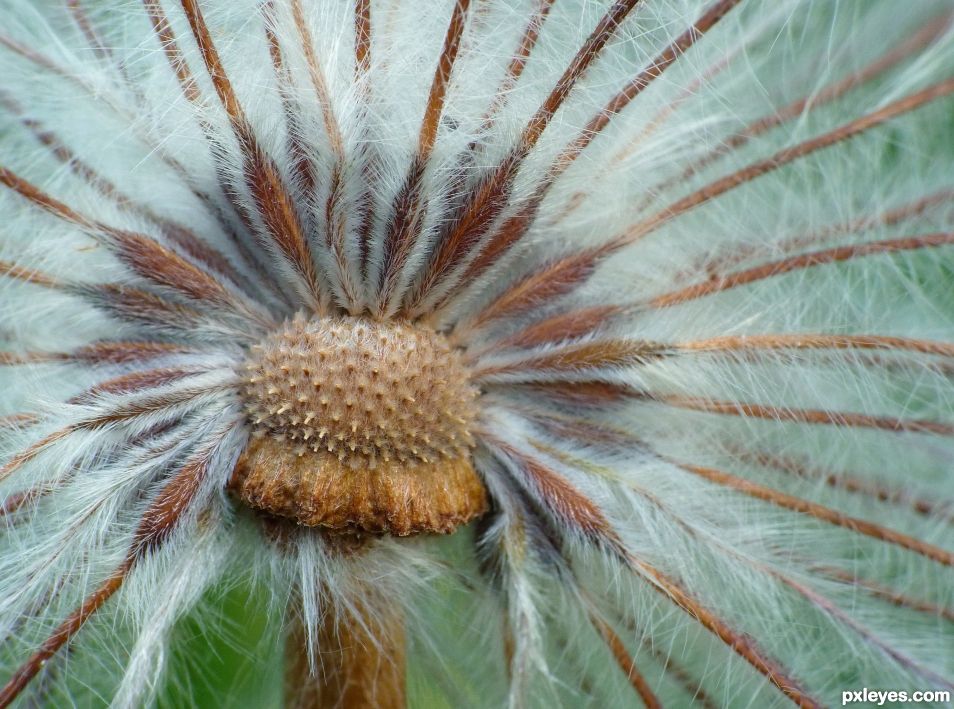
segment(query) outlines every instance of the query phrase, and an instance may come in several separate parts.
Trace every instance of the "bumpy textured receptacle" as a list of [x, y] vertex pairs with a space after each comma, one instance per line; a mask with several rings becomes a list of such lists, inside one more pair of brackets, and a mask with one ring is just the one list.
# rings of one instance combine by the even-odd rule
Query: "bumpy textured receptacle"
[[458, 354], [435, 332], [401, 323], [379, 323], [359, 318], [306, 318], [298, 316], [253, 351], [247, 364], [243, 394], [254, 435], [236, 468], [232, 483], [239, 496], [250, 506], [303, 524], [347, 532], [388, 533], [401, 536], [429, 532], [447, 533], [484, 512], [486, 492], [471, 463], [472, 438], [469, 429], [475, 415], [476, 391]]

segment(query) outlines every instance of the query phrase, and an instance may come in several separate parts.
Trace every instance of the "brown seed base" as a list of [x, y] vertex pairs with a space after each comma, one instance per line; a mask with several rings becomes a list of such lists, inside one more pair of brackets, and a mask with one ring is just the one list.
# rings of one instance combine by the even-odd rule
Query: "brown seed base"
[[342, 463], [333, 455], [310, 454], [298, 456], [288, 451], [283, 442], [267, 437], [251, 440], [238, 462], [230, 485], [248, 506], [282, 517], [292, 519], [305, 526], [322, 527], [347, 533], [366, 533], [405, 536], [424, 533], [449, 533], [483, 513], [487, 508], [486, 491], [467, 456], [411, 465], [406, 463], [378, 464], [376, 468], [355, 470]]

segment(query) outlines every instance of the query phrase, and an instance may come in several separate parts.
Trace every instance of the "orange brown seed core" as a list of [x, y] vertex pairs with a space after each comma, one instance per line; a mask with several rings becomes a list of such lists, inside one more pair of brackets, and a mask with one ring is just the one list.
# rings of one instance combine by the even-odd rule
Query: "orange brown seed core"
[[470, 427], [475, 418], [477, 392], [459, 355], [442, 336], [430, 330], [405, 323], [385, 323], [354, 317], [308, 319], [300, 314], [251, 350], [245, 366], [242, 394], [253, 435], [237, 466], [232, 485], [249, 506], [308, 525], [350, 532], [390, 533], [402, 536], [426, 532], [448, 532], [485, 511], [486, 492], [472, 465]]

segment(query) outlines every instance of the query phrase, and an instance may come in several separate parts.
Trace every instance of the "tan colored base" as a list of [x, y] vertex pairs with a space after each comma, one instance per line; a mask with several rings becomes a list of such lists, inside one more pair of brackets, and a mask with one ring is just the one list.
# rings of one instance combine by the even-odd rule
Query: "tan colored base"
[[[367, 618], [358, 619], [346, 614], [342, 616], [329, 612], [318, 631], [319, 666], [317, 675], [311, 674], [307, 658], [305, 629], [299, 623], [286, 640], [285, 707], [293, 709], [405, 709], [405, 639], [402, 621], [395, 617], [370, 623]], [[373, 642], [359, 621], [367, 622], [375, 636]]]
[[404, 536], [423, 533], [449, 533], [486, 511], [486, 492], [468, 457], [438, 460], [430, 463], [379, 462], [374, 469], [351, 469], [340, 462], [335, 456], [310, 453], [299, 456], [288, 450], [285, 442], [267, 436], [251, 441], [237, 464], [231, 486], [244, 502], [254, 508], [310, 526], [319, 526], [335, 530]]

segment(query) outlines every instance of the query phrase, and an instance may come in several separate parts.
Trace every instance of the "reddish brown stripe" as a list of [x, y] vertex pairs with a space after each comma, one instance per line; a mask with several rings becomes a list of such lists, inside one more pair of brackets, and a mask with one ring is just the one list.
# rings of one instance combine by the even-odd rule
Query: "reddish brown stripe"
[[915, 34], [893, 50], [880, 57], [860, 71], [826, 87], [817, 93], [795, 101], [762, 118], [749, 124], [739, 132], [724, 139], [719, 146], [687, 168], [679, 175], [649, 190], [652, 194], [658, 194], [681, 182], [685, 181], [724, 155], [745, 145], [752, 139], [784, 123], [800, 116], [807, 111], [815, 110], [841, 97], [848, 92], [881, 74], [931, 43], [946, 29], [950, 21], [950, 15], [942, 19], [933, 18]]
[[[171, 254], [146, 236], [118, 230], [92, 220], [74, 210], [66, 204], [54, 198], [39, 188], [8, 169], [0, 167], [0, 183], [5, 185], [32, 203], [50, 213], [64, 220], [77, 225], [91, 235], [106, 234], [114, 244], [122, 248], [123, 242], [147, 243], [149, 249], [158, 249]], [[202, 274], [201, 278], [211, 280], [208, 276]]]
[[[911, 658], [884, 643], [867, 628], [857, 622], [824, 597], [772, 568], [740, 554], [735, 550], [715, 541], [716, 548], [720, 548], [733, 558], [780, 582], [801, 595], [825, 615], [833, 617], [853, 630], [870, 643], [902, 665], [921, 674], [933, 681], [943, 681], [936, 674], [922, 667]], [[666, 514], [693, 538], [697, 536], [695, 528], [688, 524], [652, 494], [638, 488], [632, 488], [640, 495]]]
[[170, 287], [198, 300], [214, 302], [223, 305], [233, 305], [236, 299], [217, 279], [146, 235], [117, 229], [87, 218], [7, 169], [0, 167], [0, 183], [4, 184], [34, 204], [58, 217], [75, 224], [91, 235], [104, 237], [120, 258], [142, 277], [156, 283]]
[[143, 235], [129, 232], [113, 232], [112, 239], [120, 258], [142, 277], [156, 283], [169, 287], [200, 301], [214, 302], [223, 305], [228, 305], [234, 302], [234, 298], [221, 283], [206, 272], [175, 253]]
[[659, 347], [653, 343], [635, 340], [624, 340], [614, 339], [608, 340], [567, 344], [544, 353], [511, 363], [498, 365], [478, 366], [472, 371], [475, 380], [507, 374], [532, 374], [542, 372], [550, 374], [559, 373], [577, 372], [593, 369], [610, 369], [635, 366], [646, 362], [659, 355]]
[[149, 394], [122, 403], [104, 413], [88, 416], [76, 427], [88, 430], [95, 430], [118, 423], [123, 424], [127, 421], [159, 412], [167, 411], [174, 407], [184, 405], [213, 390], [209, 387], [197, 387], [177, 390], [159, 394]]
[[954, 200], [954, 190], [944, 189], [937, 192], [918, 199], [914, 201], [873, 216], [863, 216], [848, 222], [827, 227], [807, 236], [802, 236], [784, 241], [781, 245], [783, 249], [789, 250], [802, 247], [818, 241], [842, 234], [856, 233], [862, 230], [876, 226], [893, 226], [921, 215], [933, 208], [943, 204], [951, 204]]
[[[356, 0], [355, 9], [355, 79], [361, 90], [365, 111], [370, 103], [370, 85], [368, 81], [368, 74], [371, 68], [372, 22], [370, 0]], [[374, 202], [372, 186], [377, 182], [377, 173], [370, 155], [362, 165], [362, 172], [364, 192], [357, 200], [358, 220], [358, 233], [360, 254], [361, 274], [364, 279], [368, 279], [371, 240], [374, 223]]]
[[856, 232], [862, 229], [877, 225], [892, 226], [914, 217], [919, 216], [930, 209], [942, 204], [951, 204], [954, 200], [954, 190], [948, 189], [943, 189], [937, 192], [918, 199], [914, 201], [886, 211], [880, 215], [862, 217], [845, 224], [833, 226], [819, 232], [820, 238], [825, 238], [833, 235]]
[[[556, 158], [547, 175], [524, 206], [515, 214], [507, 219], [491, 236], [476, 258], [470, 263], [458, 287], [443, 297], [442, 302], [464, 285], [470, 282], [486, 270], [523, 237], [536, 218], [539, 207], [552, 185], [585, 149], [604, 127], [673, 62], [726, 14], [739, 0], [720, 0], [703, 15], [694, 26], [687, 30], [650, 63], [650, 67], [639, 74], [598, 113], [594, 116], [573, 142]], [[417, 297], [415, 304], [419, 306], [421, 297]]]
[[876, 215], [863, 216], [850, 221], [825, 227], [817, 231], [788, 238], [776, 243], [762, 243], [735, 247], [729, 252], [716, 255], [705, 262], [692, 267], [691, 275], [700, 272], [711, 274], [717, 274], [722, 270], [750, 259], [760, 254], [764, 257], [782, 252], [790, 252], [817, 244], [838, 235], [858, 233], [868, 228], [880, 225], [893, 226], [909, 219], [917, 217], [934, 207], [954, 201], [954, 190], [945, 189], [912, 202]]
[[750, 562], [750, 565], [786, 586], [809, 602], [817, 611], [849, 628], [867, 644], [876, 649], [910, 672], [919, 675], [933, 684], [950, 688], [954, 688], [948, 681], [930, 669], [925, 667], [909, 655], [900, 651], [881, 638], [874, 632], [851, 616], [829, 599], [809, 587], [774, 569], [755, 562]]
[[[142, 129], [136, 116], [114, 101], [107, 95], [105, 99], [111, 108], [129, 121], [137, 138], [149, 146], [154, 154], [180, 177], [194, 195], [218, 220], [224, 232], [232, 241], [245, 262], [255, 269], [260, 269], [257, 261], [251, 257], [210, 195], [196, 188], [184, 165], [168, 152], [167, 148]], [[29, 61], [71, 82], [97, 101], [104, 99], [101, 89], [92, 85], [81, 76], [53, 62], [48, 58], [0, 34], [0, 42]], [[152, 21], [161, 45], [178, 76], [182, 71], [188, 73], [187, 66], [179, 53], [169, 24], [157, 0], [142, 0]], [[193, 93], [186, 92], [192, 101], [199, 98], [192, 81], [185, 89], [191, 88]], [[184, 81], [190, 77], [179, 76]], [[168, 237], [174, 239], [174, 234]]]
[[87, 41], [98, 58], [105, 59], [111, 57], [111, 51], [105, 44], [92, 25], [87, 14], [83, 8], [79, 0], [67, 0], [67, 6], [74, 20], [84, 35]]
[[[888, 644], [868, 628], [850, 616], [830, 600], [809, 587], [786, 575], [773, 567], [768, 566], [738, 552], [716, 541], [716, 546], [722, 549], [731, 557], [786, 586], [793, 591], [800, 595], [824, 615], [834, 619], [857, 634], [865, 641], [910, 671], [918, 674], [932, 682], [948, 687], [952, 686], [943, 678], [931, 670], [924, 667], [911, 657]], [[695, 536], [694, 529], [677, 520], [690, 535]]]
[[232, 302], [232, 297], [223, 285], [205, 271], [190, 263], [173, 251], [140, 234], [128, 232], [116, 232], [113, 236], [113, 240], [121, 259], [129, 265], [139, 275], [155, 283], [172, 288], [197, 300], [216, 302], [224, 305]]
[[205, 243], [196, 233], [157, 214], [147, 207], [136, 204], [131, 200], [127, 200], [130, 208], [148, 218], [160, 228], [164, 236], [193, 260], [225, 276], [236, 286], [242, 287], [245, 280], [235, 269], [227, 257], [221, 252]]
[[452, 272], [455, 266], [479, 241], [490, 225], [501, 213], [508, 203], [511, 185], [520, 159], [514, 154], [510, 154], [490, 174], [482, 179], [467, 198], [465, 208], [450, 229], [440, 237], [439, 244], [414, 293], [412, 305], [421, 305], [435, 285], [446, 275]]
[[555, 0], [539, 0], [539, 6], [524, 30], [518, 49], [515, 53], [507, 69], [504, 80], [495, 94], [496, 97], [501, 97], [508, 93], [516, 84], [521, 76], [526, 65], [527, 61], [535, 46], [544, 23]]
[[256, 152], [247, 162], [247, 182], [255, 200], [269, 235], [304, 281], [311, 296], [315, 302], [319, 302], [319, 286], [310, 248], [304, 236], [291, 199], [282, 183], [276, 167], [260, 153]]
[[712, 468], [670, 461], [681, 469], [720, 485], [786, 509], [792, 510], [808, 516], [908, 550], [948, 566], [954, 566], [954, 552], [950, 552], [912, 537], [865, 520], [849, 516], [827, 507], [762, 486], [732, 474]]
[[67, 618], [43, 643], [25, 663], [18, 668], [12, 677], [0, 691], [0, 709], [8, 707], [39, 672], [53, 655], [75, 635], [83, 625], [122, 585], [133, 564], [132, 559], [127, 559], [91, 594]]
[[[555, 0], [538, 0], [538, 8], [525, 28], [518, 47], [505, 73], [505, 77], [496, 91], [493, 101], [484, 118], [479, 133], [483, 133], [488, 130], [496, 113], [506, 100], [506, 98], [516, 85], [525, 68], [530, 55], [537, 42], [540, 32], [545, 21]], [[478, 148], [476, 143], [469, 146], [470, 151]]]
[[[770, 681], [798, 706], [820, 709], [821, 705], [804, 691], [787, 670], [764, 653], [749, 635], [732, 629], [729, 625], [690, 594], [675, 580], [647, 562], [639, 559], [624, 549], [616, 549], [633, 570], [649, 577], [650, 586], [676, 604]], [[695, 529], [669, 510], [666, 505], [653, 495], [633, 486], [634, 491], [665, 513], [691, 536], [696, 537]], [[695, 694], [700, 694], [704, 705], [708, 698], [696, 684], [683, 673], [682, 678], [683, 684]], [[667, 659], [665, 668], [670, 669], [670, 664]], [[731, 555], [736, 553], [732, 550], [727, 550]]]
[[488, 432], [482, 437], [514, 463], [525, 479], [525, 483], [534, 490], [550, 512], [571, 525], [573, 529], [597, 541], [615, 546], [618, 542], [610, 524], [596, 504], [572, 485], [566, 478], [534, 459], [525, 455], [511, 446], [496, 439]]
[[159, 368], [132, 372], [120, 375], [101, 382], [81, 393], [69, 399], [70, 403], [86, 403], [104, 394], [126, 394], [156, 388], [182, 379], [197, 374], [199, 370], [182, 368]]
[[672, 345], [676, 350], [696, 351], [732, 352], [746, 350], [823, 349], [869, 349], [914, 352], [924, 354], [954, 357], [954, 343], [898, 337], [874, 335], [833, 335], [817, 333], [782, 333], [717, 337], [703, 340], [683, 342]]
[[[136, 116], [101, 91], [101, 87], [93, 86], [80, 75], [55, 63], [45, 56], [0, 34], [0, 43], [34, 64], [59, 76], [75, 85], [87, 95], [98, 101], [106, 99], [111, 109], [127, 119], [137, 138], [145, 143], [159, 159], [179, 176], [193, 194], [218, 220], [224, 232], [230, 239], [246, 264], [261, 274], [262, 270], [257, 260], [253, 258], [210, 195], [196, 188], [185, 166], [169, 153], [168, 148], [143, 129]], [[168, 23], [157, 0], [144, 0], [144, 4], [157, 31], [161, 45], [169, 57], [175, 72], [188, 71], [184, 61], [174, 62], [177, 56], [181, 59]], [[193, 93], [190, 100], [198, 100], [198, 93]], [[265, 284], [271, 285], [267, 279], [262, 279]], [[195, 88], [191, 83], [187, 88]]]
[[371, 62], [371, 39], [372, 35], [371, 14], [371, 0], [356, 0], [355, 9], [355, 58], [356, 72], [361, 76], [366, 75], [370, 68]]
[[53, 289], [62, 289], [64, 286], [63, 282], [35, 269], [17, 265], [6, 261], [0, 261], [0, 275], [6, 276], [20, 281]]
[[[189, 102], [198, 106], [202, 106], [202, 97], [197, 84], [179, 47], [170, 24], [158, 0], [143, 0], [145, 8], [151, 20], [155, 34], [171, 68], [176, 75], [183, 94]], [[287, 299], [282, 290], [276, 287], [258, 258], [253, 255], [244, 241], [234, 230], [226, 217], [208, 194], [193, 189], [194, 193], [217, 219], [246, 264], [250, 266], [268, 287], [280, 298]], [[245, 209], [236, 199], [234, 192], [229, 186], [221, 163], [217, 163], [216, 170], [224, 196], [248, 233], [254, 232], [253, 226]], [[215, 151], [214, 129], [201, 116], [201, 111], [198, 115], [198, 122], [213, 151]], [[190, 181], [185, 169], [178, 162], [172, 165], [186, 182]]]
[[60, 138], [36, 119], [27, 117], [24, 107], [13, 98], [4, 94], [0, 94], [0, 101], [7, 110], [18, 117], [22, 125], [34, 136], [37, 141], [49, 149], [50, 153], [60, 162], [102, 194], [114, 200], [121, 205], [125, 206], [126, 200], [117, 197], [115, 186], [101, 176], [64, 144]]
[[[0, 467], [0, 481], [4, 480], [25, 463], [34, 458], [45, 449], [78, 430], [97, 428], [105, 424], [156, 410], [162, 407], [186, 401], [195, 395], [195, 391], [188, 391], [172, 397], [147, 399], [111, 412], [107, 415], [90, 418], [79, 424], [73, 424], [48, 434], [13, 456], [7, 463]], [[72, 398], [69, 403], [81, 403], [100, 392], [124, 393], [167, 383], [193, 372], [182, 373], [175, 370], [151, 370], [125, 375], [102, 383], [82, 394]], [[35, 422], [35, 418], [25, 421], [28, 425]], [[17, 417], [19, 423], [24, 420], [22, 415]]]
[[325, 129], [328, 136], [332, 151], [338, 161], [343, 160], [344, 154], [343, 140], [337, 120], [332, 109], [333, 104], [322, 69], [317, 57], [311, 35], [306, 22], [300, 0], [290, 0], [293, 18], [309, 70], [310, 79], [320, 102]]
[[915, 497], [908, 491], [844, 472], [827, 470], [804, 464], [795, 458], [772, 455], [759, 451], [751, 451], [737, 447], [731, 447], [733, 454], [742, 460], [773, 469], [801, 478], [821, 479], [830, 487], [864, 495], [885, 503], [907, 505], [918, 514], [926, 516], [937, 516], [949, 522], [954, 522], [954, 501], [939, 499], [928, 500]]
[[765, 656], [752, 638], [731, 628], [720, 618], [685, 591], [678, 583], [658, 569], [634, 557], [630, 557], [630, 563], [651, 580], [650, 587], [664, 594], [690, 615], [779, 689], [798, 706], [804, 709], [822, 709], [822, 705], [810, 697], [799, 685], [778, 663]]
[[787, 696], [796, 705], [805, 709], [822, 709], [822, 705], [806, 693], [799, 684], [784, 668], [764, 654], [752, 638], [745, 634], [734, 630], [681, 587], [675, 580], [646, 562], [630, 556], [629, 560], [636, 570], [645, 575], [650, 582], [650, 587], [673, 601], [733, 651], [747, 662]]
[[629, 386], [605, 382], [589, 381], [561, 381], [559, 382], [531, 383], [528, 388], [537, 393], [544, 396], [557, 398], [571, 404], [589, 406], [604, 407], [634, 398], [642, 399], [647, 398], [646, 394], [634, 390]]
[[752, 139], [784, 123], [799, 117], [807, 111], [815, 110], [841, 97], [848, 92], [876, 77], [927, 46], [947, 29], [952, 16], [948, 15], [942, 18], [934, 17], [912, 36], [893, 50], [880, 57], [860, 71], [845, 78], [810, 96], [795, 101], [768, 115], [749, 124], [738, 133], [723, 140], [718, 147], [687, 168], [679, 175], [649, 190], [652, 194], [658, 194], [679, 183], [687, 180], [720, 157], [746, 144]]
[[[605, 166], [607, 168], [616, 168], [633, 153], [639, 144], [666, 124], [666, 119], [673, 115], [683, 103], [699, 94], [701, 88], [711, 83], [715, 77], [729, 67], [739, 54], [743, 53], [745, 49], [744, 45], [740, 44], [720, 57], [716, 62], [697, 74], [694, 78], [683, 86], [672, 100], [659, 109], [640, 131], [619, 150]], [[552, 222], [557, 223], [578, 207], [585, 194], [577, 191], [572, 198], [572, 203], [566, 206]]]
[[196, 0], [180, 0], [216, 92], [229, 118], [244, 155], [246, 183], [253, 196], [271, 238], [302, 278], [309, 293], [315, 302], [319, 302], [319, 287], [311, 252], [303, 233], [291, 198], [277, 168], [259, 144], [241, 106], [219, 56]]
[[623, 310], [621, 306], [603, 305], [571, 310], [545, 319], [531, 325], [504, 339], [493, 344], [494, 349], [505, 347], [527, 348], [543, 344], [578, 338], [598, 331], [610, 322], [612, 318]]
[[332, 170], [331, 179], [331, 184], [325, 210], [326, 228], [326, 240], [334, 258], [338, 276], [338, 284], [341, 290], [343, 298], [343, 306], [354, 314], [358, 311], [358, 304], [362, 297], [358, 295], [357, 289], [350, 271], [349, 260], [346, 251], [346, 224], [347, 216], [341, 208], [344, 198], [343, 194], [344, 188], [340, 164], [336, 164]]
[[67, 356], [94, 364], [129, 364], [167, 355], [190, 352], [190, 349], [181, 345], [162, 342], [108, 341], [103, 341], [77, 349]]
[[[583, 271], [578, 278], [567, 284], [566, 292], [585, 281], [600, 259], [644, 237], [662, 224], [695, 207], [744, 183], [821, 149], [855, 136], [890, 119], [911, 111], [931, 101], [954, 92], [954, 78], [899, 100], [877, 111], [845, 124], [823, 135], [778, 152], [768, 159], [760, 161], [718, 180], [671, 205], [647, 220], [637, 224], [599, 249], [588, 269]], [[731, 282], [732, 276], [710, 283], [702, 284], [657, 298], [652, 304], [661, 307], [688, 297], [698, 297], [724, 288], [723, 283]], [[883, 251], [920, 248], [950, 243], [951, 235], [927, 235], [925, 242], [912, 241], [905, 244], [890, 242], [879, 242]], [[548, 278], [532, 276], [515, 286], [523, 292], [517, 294], [505, 293], [500, 300], [507, 302], [519, 294], [518, 301], [539, 288], [543, 292], [548, 282]], [[829, 256], [831, 260], [844, 260], [866, 252], [877, 253], [878, 247], [869, 244], [843, 248], [851, 251], [817, 252]], [[756, 275], [757, 269], [743, 272], [754, 280], [776, 274], [770, 270], [778, 264], [788, 264], [787, 260], [761, 268], [771, 271], [766, 275]], [[489, 306], [489, 313], [479, 315], [476, 322], [480, 323], [494, 319], [496, 303]], [[575, 267], [570, 261], [549, 266], [558, 270]], [[818, 255], [807, 255], [790, 260], [799, 264], [798, 259], [811, 259]], [[782, 269], [791, 270], [791, 266], [782, 265]]]
[[75, 79], [78, 84], [84, 88], [89, 89], [89, 84], [85, 83], [78, 77], [73, 76], [67, 73], [63, 68], [59, 66], [44, 55], [36, 51], [32, 48], [6, 35], [0, 34], [0, 44], [28, 61], [53, 73], [59, 76], [70, 79]]
[[914, 110], [930, 102], [954, 93], [954, 77], [893, 102], [880, 109], [848, 122], [826, 133], [788, 148], [783, 149], [766, 159], [758, 161], [713, 182], [676, 201], [648, 219], [635, 225], [613, 241], [620, 247], [638, 241], [661, 225], [722, 194], [808, 155], [854, 137], [889, 120]]
[[0, 504], [0, 518], [14, 513], [30, 502], [49, 493], [53, 488], [49, 485], [40, 485], [42, 486], [33, 487], [21, 492], [15, 492], [5, 497], [2, 504]]
[[7, 428], [25, 428], [33, 425], [40, 421], [40, 417], [36, 414], [24, 413], [17, 413], [8, 415], [0, 416], [0, 430]]
[[897, 592], [891, 589], [838, 568], [820, 565], [814, 565], [811, 570], [849, 584], [854, 587], [862, 588], [873, 596], [899, 607], [907, 608], [941, 618], [954, 623], [954, 609], [941, 606]]
[[954, 232], [929, 234], [843, 246], [790, 257], [726, 275], [711, 281], [697, 284], [653, 298], [649, 303], [653, 307], [666, 307], [794, 271], [824, 264], [847, 261], [852, 259], [874, 255], [931, 248], [954, 244]]
[[453, 66], [457, 56], [469, 6], [471, 0], [456, 0], [446, 34], [437, 69], [433, 79], [429, 94], [418, 142], [418, 154], [425, 162], [428, 160], [436, 138], [439, 123], [443, 110], [446, 92]]
[[538, 189], [517, 212], [506, 219], [467, 267], [458, 285], [454, 287], [441, 299], [441, 303], [445, 302], [462, 288], [472, 283], [491, 266], [495, 263], [516, 243], [524, 236], [537, 217], [541, 203], [545, 195], [545, 191]]
[[600, 634], [610, 650], [619, 666], [647, 709], [662, 709], [662, 705], [652, 691], [644, 676], [640, 673], [633, 658], [619, 637], [608, 624], [591, 615], [590, 621]]
[[135, 533], [131, 555], [138, 557], [157, 548], [167, 539], [190, 508], [209, 473], [213, 450], [206, 450], [193, 456], [176, 474], [172, 476], [142, 515], [141, 520]]
[[442, 276], [451, 272], [481, 239], [490, 225], [508, 203], [511, 185], [518, 169], [574, 86], [598, 56], [617, 28], [639, 0], [618, 0], [605, 14], [558, 81], [554, 88], [525, 127], [515, 148], [478, 186], [468, 201], [466, 209], [453, 227], [443, 236], [417, 288], [414, 298], [416, 304], [423, 302]]
[[927, 433], [945, 436], [954, 436], [954, 424], [918, 419], [902, 419], [849, 412], [767, 406], [749, 402], [711, 400], [700, 398], [669, 396], [656, 399], [674, 407], [709, 413], [722, 414], [784, 422], [871, 428], [896, 432], [906, 432]]
[[196, 0], [181, 0], [181, 4], [201, 54], [214, 88], [230, 119], [242, 125], [247, 125], [247, 120], [219, 56]]
[[77, 429], [73, 426], [68, 426], [48, 434], [13, 456], [7, 463], [0, 467], [0, 483], [7, 478], [20, 467], [25, 463], [32, 459], [45, 449], [56, 442], [65, 438]]
[[704, 709], [719, 709], [720, 705], [705, 691], [697, 680], [689, 673], [687, 669], [679, 664], [668, 654], [662, 652], [653, 641], [644, 639], [642, 647], [649, 651], [657, 662], [664, 666], [665, 671], [692, 697], [693, 707], [698, 706]]
[[614, 535], [608, 522], [596, 504], [573, 487], [571, 483], [558, 474], [533, 459], [523, 458], [518, 460], [529, 478], [529, 482], [545, 502], [550, 510], [582, 533], [598, 539], [613, 539]]
[[[776, 580], [803, 597], [820, 612], [836, 620], [856, 633], [867, 642], [909, 670], [917, 673], [934, 683], [949, 686], [944, 679], [929, 669], [924, 667], [911, 657], [887, 644], [868, 628], [857, 621], [828, 599], [815, 591], [772, 567], [740, 554], [735, 550], [716, 541], [715, 544], [733, 558]], [[669, 513], [678, 524], [692, 536], [696, 536], [695, 530], [679, 518]], [[656, 506], [665, 511], [665, 506], [648, 493], [636, 490]], [[785, 551], [786, 559], [789, 553]]]
[[464, 326], [465, 329], [475, 329], [494, 320], [516, 314], [549, 302], [570, 292], [587, 279], [593, 272], [600, 261], [609, 252], [604, 247], [579, 252], [544, 265], [536, 271], [520, 279], [479, 312], [473, 321]]
[[[578, 415], [542, 414], [538, 408], [526, 408], [518, 411], [522, 415], [538, 424], [558, 440], [572, 439], [586, 446], [600, 445], [602, 451], [631, 451], [646, 448], [642, 441], [629, 432], [615, 427], [593, 422]], [[561, 457], [547, 448], [534, 442], [535, 447], [554, 456]], [[571, 465], [576, 464], [576, 460], [567, 459]]]
[[456, 0], [435, 74], [433, 78], [419, 136], [417, 154], [413, 160], [404, 184], [396, 197], [385, 243], [385, 262], [382, 271], [382, 287], [379, 299], [381, 309], [385, 311], [397, 287], [401, 272], [419, 234], [423, 212], [427, 206], [422, 194], [422, 179], [435, 142], [440, 119], [442, 115], [447, 87], [458, 52], [469, 5], [469, 0]]
[[87, 230], [93, 232], [98, 231], [97, 225], [69, 207], [64, 203], [55, 199], [32, 184], [6, 168], [0, 166], [0, 183], [16, 192], [29, 201], [49, 212], [65, 220], [78, 225]]
[[287, 141], [288, 147], [289, 163], [303, 193], [308, 194], [314, 189], [316, 181], [311, 161], [301, 140], [302, 130], [296, 109], [292, 101], [293, 87], [277, 36], [273, 31], [274, 11], [274, 0], [269, 0], [263, 7], [265, 34], [285, 116], [288, 136]]
[[422, 181], [425, 165], [417, 156], [412, 162], [404, 183], [396, 195], [392, 208], [392, 216], [388, 223], [384, 245], [384, 262], [380, 278], [380, 289], [378, 299], [380, 311], [386, 311], [394, 293], [398, 286], [401, 273], [413, 247], [423, 214], [422, 205]]
[[144, 7], [151, 21], [155, 33], [161, 47], [167, 58], [168, 62], [176, 75], [185, 96], [191, 102], [198, 102], [201, 98], [197, 84], [179, 47], [170, 23], [163, 10], [159, 0], [143, 0]]
[[718, 23], [740, 0], [718, 0], [689, 28], [668, 46], [641, 72], [619, 92], [593, 117], [575, 140], [561, 154], [553, 166], [554, 178], [562, 173], [570, 164], [610, 122], [613, 117], [624, 109], [635, 98], [708, 31]]
[[[608, 522], [602, 527], [594, 528], [591, 535], [623, 557], [632, 568], [646, 577], [651, 587], [673, 601], [777, 687], [799, 707], [821, 709], [821, 705], [806, 693], [783, 667], [763, 653], [754, 640], [747, 635], [734, 630], [681, 587], [677, 582], [647, 562], [637, 558], [624, 549]], [[493, 442], [509, 456], [513, 451], [511, 447]]]
[[363, 280], [368, 281], [369, 262], [371, 254], [371, 243], [374, 224], [374, 196], [370, 186], [376, 182], [377, 177], [370, 161], [362, 165], [362, 175], [366, 189], [362, 195], [357, 201], [357, 207], [359, 215], [358, 227], [361, 273]]
[[143, 514], [124, 562], [69, 616], [25, 663], [21, 665], [0, 692], [0, 709], [9, 706], [40, 671], [50, 658], [74, 636], [91, 616], [120, 588], [128, 575], [143, 555], [155, 550], [166, 540], [190, 508], [208, 472], [211, 459], [211, 450], [207, 450], [192, 457], [167, 483]]
[[0, 366], [5, 365], [18, 365], [42, 363], [61, 361], [67, 360], [70, 356], [64, 353], [44, 352], [20, 352], [20, 353], [0, 351]]
[[152, 293], [123, 285], [111, 284], [75, 288], [75, 292], [111, 314], [128, 320], [183, 332], [193, 332], [195, 327], [204, 320], [202, 314], [188, 306], [167, 300]]
[[520, 152], [525, 155], [535, 144], [576, 83], [581, 78], [623, 21], [639, 0], [618, 0], [603, 17], [576, 55], [544, 102], [525, 127], [520, 139]]

